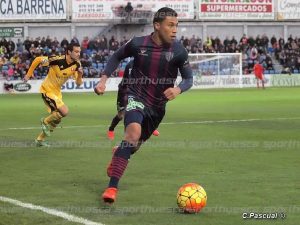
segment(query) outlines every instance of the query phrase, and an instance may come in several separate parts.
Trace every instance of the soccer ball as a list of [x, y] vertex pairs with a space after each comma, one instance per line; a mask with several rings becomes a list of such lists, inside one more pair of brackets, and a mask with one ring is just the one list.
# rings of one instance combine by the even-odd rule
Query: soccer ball
[[193, 183], [188, 183], [179, 188], [177, 195], [177, 204], [180, 209], [187, 213], [198, 213], [202, 208], [206, 206], [207, 199], [207, 195], [204, 189], [199, 184]]

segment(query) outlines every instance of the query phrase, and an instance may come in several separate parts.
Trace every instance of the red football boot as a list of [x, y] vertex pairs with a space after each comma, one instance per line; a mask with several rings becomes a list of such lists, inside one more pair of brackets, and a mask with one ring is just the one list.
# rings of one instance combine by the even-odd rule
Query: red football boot
[[158, 130], [154, 130], [152, 134], [152, 135], [156, 136], [160, 136], [158, 135], [160, 134]]
[[114, 135], [115, 137], [114, 131], [108, 131], [107, 134], [107, 138], [110, 140], [114, 140]]
[[117, 195], [118, 189], [113, 187], [108, 187], [110, 188], [105, 188], [107, 189], [103, 192], [102, 197], [102, 198], [105, 203], [109, 203], [111, 204], [115, 202]]

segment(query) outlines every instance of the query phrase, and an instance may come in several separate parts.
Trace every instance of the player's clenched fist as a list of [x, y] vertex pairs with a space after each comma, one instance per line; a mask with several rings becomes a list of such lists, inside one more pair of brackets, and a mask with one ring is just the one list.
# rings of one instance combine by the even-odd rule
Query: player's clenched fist
[[98, 83], [94, 89], [94, 91], [97, 95], [101, 95], [104, 94], [106, 87], [106, 83], [107, 77], [106, 75], [102, 75], [100, 82]]
[[174, 87], [176, 88], [169, 88], [166, 90], [164, 92], [165, 97], [169, 100], [172, 100], [176, 98], [176, 96], [180, 94], [181, 93], [181, 89], [178, 87]]

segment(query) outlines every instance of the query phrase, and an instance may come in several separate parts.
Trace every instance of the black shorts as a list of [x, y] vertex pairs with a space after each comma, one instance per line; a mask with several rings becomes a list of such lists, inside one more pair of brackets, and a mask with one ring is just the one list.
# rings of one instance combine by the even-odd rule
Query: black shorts
[[131, 123], [137, 123], [141, 124], [142, 129], [141, 134], [140, 141], [145, 141], [150, 138], [154, 130], [156, 130], [161, 122], [165, 114], [165, 108], [152, 108], [144, 106], [143, 103], [137, 100], [132, 96], [128, 96], [128, 104], [126, 108], [124, 122], [125, 128]]
[[54, 99], [50, 98], [50, 97], [43, 93], [42, 94], [42, 98], [48, 109], [48, 112], [51, 113], [55, 111], [58, 111], [57, 105]]
[[120, 112], [124, 111], [126, 107], [127, 103], [128, 96], [127, 95], [127, 86], [126, 88], [122, 87], [119, 87], [117, 97], [117, 111]]

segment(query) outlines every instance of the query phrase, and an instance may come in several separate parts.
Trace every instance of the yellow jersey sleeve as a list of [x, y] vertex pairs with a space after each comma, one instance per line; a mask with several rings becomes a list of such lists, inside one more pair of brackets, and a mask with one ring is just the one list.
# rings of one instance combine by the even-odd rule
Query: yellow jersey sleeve
[[48, 57], [44, 56], [39, 56], [41, 57], [36, 57], [33, 61], [29, 69], [28, 70], [26, 77], [27, 75], [29, 78], [33, 76], [33, 73], [37, 66], [41, 64], [43, 66], [49, 66], [49, 64]]

